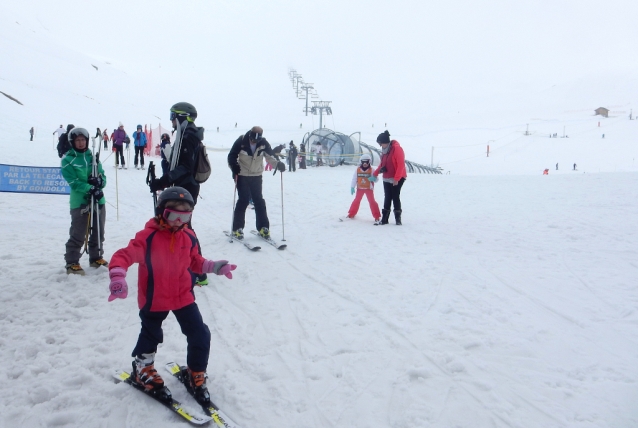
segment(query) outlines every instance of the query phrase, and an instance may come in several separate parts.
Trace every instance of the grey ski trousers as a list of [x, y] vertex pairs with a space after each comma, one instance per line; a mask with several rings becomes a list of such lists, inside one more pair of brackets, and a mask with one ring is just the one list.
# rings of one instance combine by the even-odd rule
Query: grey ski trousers
[[[67, 264], [74, 263], [79, 263], [82, 253], [88, 223], [89, 211], [82, 213], [88, 206], [83, 205], [79, 208], [70, 210], [71, 218], [71, 226], [69, 232], [69, 239], [66, 244], [65, 260]], [[97, 237], [96, 216], [94, 216], [91, 227], [89, 241], [89, 257], [90, 261], [96, 260], [101, 258], [104, 251], [100, 252]], [[105, 205], [100, 205], [100, 237], [103, 245], [104, 239], [104, 226], [106, 215]]]

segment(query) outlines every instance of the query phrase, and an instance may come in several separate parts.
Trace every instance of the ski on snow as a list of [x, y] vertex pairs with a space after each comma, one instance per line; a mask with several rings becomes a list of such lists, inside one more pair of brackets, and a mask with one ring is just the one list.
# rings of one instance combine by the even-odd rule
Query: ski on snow
[[287, 244], [282, 244], [276, 241], [271, 238], [265, 238], [260, 235], [256, 230], [251, 230], [250, 233], [260, 238], [271, 245], [279, 250], [284, 250], [287, 246]]
[[247, 248], [252, 251], [256, 251], [261, 249], [261, 247], [253, 245], [246, 241], [241, 239], [238, 239], [231, 234], [230, 232], [226, 231], [222, 232], [227, 236], [233, 241], [235, 241], [241, 243]]
[[[200, 404], [205, 412], [209, 415], [218, 427], [223, 428], [240, 428], [211, 401], [209, 406]], [[186, 380], [182, 373], [186, 368], [180, 366], [174, 362], [170, 362], [165, 365], [165, 368], [184, 385]], [[189, 393], [192, 392], [187, 388], [186, 388]]]
[[142, 392], [146, 395], [154, 399], [162, 404], [191, 423], [198, 425], [203, 425], [214, 419], [212, 417], [185, 409], [182, 404], [173, 398], [169, 390], [165, 387], [158, 392], [154, 393], [147, 392], [142, 385], [133, 382], [130, 374], [121, 370], [116, 370], [113, 374], [114, 378], [119, 382], [125, 383]]

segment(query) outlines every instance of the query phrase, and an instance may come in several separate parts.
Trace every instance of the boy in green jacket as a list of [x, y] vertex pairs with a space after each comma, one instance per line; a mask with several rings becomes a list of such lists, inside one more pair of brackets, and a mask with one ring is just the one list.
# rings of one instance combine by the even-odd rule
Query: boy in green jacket
[[[70, 237], [66, 244], [65, 262], [67, 274], [75, 274], [84, 275], [85, 273], [79, 263], [88, 226], [90, 210], [91, 197], [98, 201], [99, 213], [93, 216], [88, 244], [90, 267], [108, 266], [108, 262], [103, 258], [104, 226], [106, 214], [105, 209], [105, 198], [102, 190], [106, 184], [106, 178], [101, 164], [97, 162], [98, 176], [91, 176], [93, 155], [88, 148], [89, 133], [86, 129], [75, 127], [69, 133], [68, 138], [71, 148], [66, 154], [61, 163], [61, 172], [71, 188], [70, 199], [70, 210], [71, 218]], [[96, 218], [99, 217], [99, 231], [100, 243], [98, 240]]]

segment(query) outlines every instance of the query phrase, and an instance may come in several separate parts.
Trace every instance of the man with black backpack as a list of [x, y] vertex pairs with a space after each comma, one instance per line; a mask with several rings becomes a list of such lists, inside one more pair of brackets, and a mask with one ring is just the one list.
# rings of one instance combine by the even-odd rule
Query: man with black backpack
[[[197, 117], [197, 110], [191, 103], [180, 102], [173, 105], [170, 110], [170, 118], [173, 126], [175, 139], [168, 160], [170, 170], [159, 178], [153, 180], [148, 184], [152, 192], [156, 192], [171, 186], [177, 186], [185, 188], [192, 196], [195, 205], [200, 191], [200, 183], [206, 179], [195, 179], [198, 175], [198, 163], [201, 157], [206, 156], [202, 141], [204, 137], [204, 128], [197, 127], [194, 122]], [[207, 285], [208, 281], [205, 273], [197, 278], [197, 285]]]

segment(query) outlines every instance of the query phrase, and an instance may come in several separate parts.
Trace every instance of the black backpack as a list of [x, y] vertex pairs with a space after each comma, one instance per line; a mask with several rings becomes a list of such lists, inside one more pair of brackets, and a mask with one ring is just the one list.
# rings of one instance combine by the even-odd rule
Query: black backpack
[[59, 158], [62, 158], [69, 151], [71, 147], [69, 142], [68, 141], [68, 133], [65, 133], [60, 136], [59, 141], [57, 147]]

